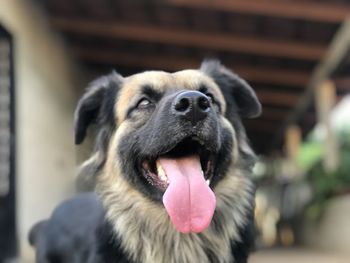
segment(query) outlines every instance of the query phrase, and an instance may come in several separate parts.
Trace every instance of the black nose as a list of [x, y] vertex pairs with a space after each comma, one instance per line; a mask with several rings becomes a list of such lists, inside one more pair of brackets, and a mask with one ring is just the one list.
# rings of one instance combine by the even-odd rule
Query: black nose
[[202, 93], [197, 91], [186, 91], [182, 92], [175, 97], [173, 104], [174, 113], [177, 115], [182, 116], [186, 119], [192, 122], [193, 126], [194, 125], [205, 118], [206, 118], [210, 110], [211, 105], [208, 97]]

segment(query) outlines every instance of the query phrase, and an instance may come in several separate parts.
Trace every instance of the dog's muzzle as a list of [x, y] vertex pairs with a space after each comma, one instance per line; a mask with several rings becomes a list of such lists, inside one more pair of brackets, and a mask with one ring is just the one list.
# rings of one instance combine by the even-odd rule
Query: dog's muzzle
[[182, 118], [186, 120], [191, 122], [193, 126], [197, 124], [200, 121], [205, 119], [208, 115], [211, 109], [211, 103], [209, 98], [204, 94], [200, 92], [196, 91], [186, 91], [182, 92], [176, 96], [172, 104], [172, 113], [177, 116], [184, 117]]

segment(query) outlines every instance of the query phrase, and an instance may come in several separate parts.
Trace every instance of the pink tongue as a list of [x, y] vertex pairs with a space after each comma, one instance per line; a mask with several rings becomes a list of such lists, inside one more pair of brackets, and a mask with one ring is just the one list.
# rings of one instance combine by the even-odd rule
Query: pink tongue
[[163, 196], [163, 203], [175, 227], [178, 231], [183, 233], [196, 232], [200, 232], [206, 229], [210, 224], [216, 205], [216, 199], [214, 194], [205, 181], [201, 167], [200, 161], [198, 156], [192, 156], [175, 159], [160, 158], [159, 160], [169, 180], [169, 185]]

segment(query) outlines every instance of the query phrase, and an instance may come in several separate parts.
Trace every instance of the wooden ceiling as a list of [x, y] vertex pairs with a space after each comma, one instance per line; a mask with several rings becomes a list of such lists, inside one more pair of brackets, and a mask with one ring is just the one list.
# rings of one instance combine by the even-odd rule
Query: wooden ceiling
[[[142, 70], [155, 69], [174, 71], [186, 68], [197, 68], [204, 57], [217, 57], [227, 66], [247, 80], [254, 88], [263, 105], [264, 112], [260, 118], [246, 121], [247, 132], [256, 151], [265, 154], [282, 150], [283, 129], [286, 118], [294, 111], [298, 101], [304, 93], [314, 69], [327, 52], [330, 42], [341, 24], [350, 13], [350, 1], [340, 0], [168, 0], [161, 1], [130, 0], [36, 0], [47, 9], [51, 23], [54, 29], [62, 33], [76, 56], [85, 66], [97, 75], [108, 73], [112, 67], [126, 76]], [[339, 97], [349, 90], [350, 79], [346, 77], [350, 58], [344, 58], [342, 70], [333, 75], [339, 84]], [[302, 127], [304, 135], [316, 123], [312, 104], [295, 121]]]

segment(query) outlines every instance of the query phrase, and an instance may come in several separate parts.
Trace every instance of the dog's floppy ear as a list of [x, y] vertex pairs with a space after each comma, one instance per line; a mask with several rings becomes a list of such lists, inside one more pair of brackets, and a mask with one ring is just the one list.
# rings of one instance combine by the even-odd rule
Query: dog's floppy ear
[[29, 243], [31, 246], [35, 246], [36, 241], [39, 235], [41, 235], [45, 229], [46, 225], [47, 227], [48, 220], [43, 220], [39, 222], [38, 222], [34, 225], [31, 228], [28, 235], [28, 239]]
[[246, 118], [253, 118], [259, 116], [261, 113], [261, 105], [255, 93], [249, 84], [234, 73], [225, 67], [217, 60], [204, 60], [201, 65], [200, 70], [212, 78], [217, 84], [221, 89], [227, 101], [226, 95], [233, 98], [240, 116]]
[[88, 126], [94, 122], [96, 122], [99, 117], [103, 119], [110, 117], [114, 120], [114, 116], [104, 116], [103, 114], [99, 114], [104, 107], [112, 107], [112, 110], [106, 112], [109, 114], [113, 113], [113, 106], [111, 101], [115, 102], [114, 101], [116, 94], [123, 80], [122, 76], [115, 72], [113, 72], [109, 75], [101, 77], [94, 81], [88, 86], [87, 90], [78, 103], [75, 113], [74, 124], [75, 122], [75, 144], [81, 144], [85, 138], [87, 131]]

